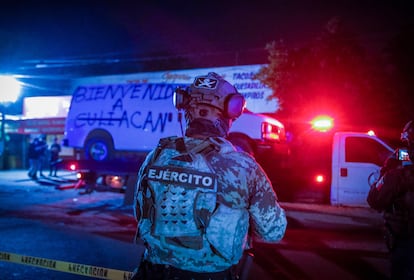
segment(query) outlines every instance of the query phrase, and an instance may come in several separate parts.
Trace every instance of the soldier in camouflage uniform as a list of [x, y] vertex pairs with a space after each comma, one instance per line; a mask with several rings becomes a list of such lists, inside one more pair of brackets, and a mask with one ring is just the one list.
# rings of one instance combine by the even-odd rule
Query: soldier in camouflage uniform
[[[368, 194], [367, 201], [371, 207], [383, 213], [385, 229], [385, 236], [386, 244], [391, 254], [391, 279], [414, 279], [414, 165], [411, 164], [414, 158], [414, 121], [410, 121], [405, 126], [401, 135], [401, 140], [408, 146], [408, 153], [411, 163], [404, 164], [400, 161], [398, 165], [394, 163], [388, 165], [383, 176], [379, 180], [376, 185], [372, 186]], [[394, 162], [399, 159], [397, 157], [390, 162]]]
[[240, 116], [245, 106], [245, 100], [232, 85], [215, 73], [207, 73], [209, 75], [197, 77], [188, 89], [176, 89], [174, 96], [174, 102], [177, 109], [184, 109], [187, 126], [185, 137], [172, 137], [161, 139], [157, 148], [148, 155], [139, 172], [135, 198], [135, 215], [138, 222], [137, 237], [145, 243], [146, 249], [142, 262], [134, 278], [139, 279], [234, 279], [233, 267], [240, 261], [244, 250], [248, 249], [250, 236], [266, 242], [278, 242], [284, 236], [287, 224], [285, 213], [277, 201], [277, 197], [267, 176], [255, 160], [247, 153], [237, 152], [230, 142], [225, 139], [233, 120]]

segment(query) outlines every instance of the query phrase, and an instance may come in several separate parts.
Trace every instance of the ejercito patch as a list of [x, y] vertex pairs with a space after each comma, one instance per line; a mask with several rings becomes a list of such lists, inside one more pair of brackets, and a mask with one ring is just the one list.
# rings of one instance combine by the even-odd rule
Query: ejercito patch
[[216, 175], [209, 173], [201, 172], [194, 170], [183, 169], [169, 166], [163, 167], [155, 166], [151, 166], [148, 170], [148, 180], [161, 181], [166, 183], [183, 185], [196, 188], [197, 187], [212, 189], [214, 188], [216, 181]]

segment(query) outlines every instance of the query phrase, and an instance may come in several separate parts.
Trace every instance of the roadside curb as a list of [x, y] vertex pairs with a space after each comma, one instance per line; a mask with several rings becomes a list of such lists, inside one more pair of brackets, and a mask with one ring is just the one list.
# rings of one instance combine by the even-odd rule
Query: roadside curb
[[383, 222], [382, 214], [368, 207], [335, 206], [331, 205], [297, 203], [283, 202], [279, 202], [282, 208], [286, 210], [286, 216], [296, 219], [309, 222], [311, 216], [313, 221], [317, 217], [321, 221], [329, 222], [330, 223], [355, 224], [363, 226], [381, 226]]
[[381, 215], [378, 212], [368, 207], [336, 206], [332, 205], [303, 203], [279, 202], [282, 207], [287, 210], [301, 211], [312, 212], [320, 212], [325, 214], [340, 215], [350, 216], [367, 217], [371, 217]]

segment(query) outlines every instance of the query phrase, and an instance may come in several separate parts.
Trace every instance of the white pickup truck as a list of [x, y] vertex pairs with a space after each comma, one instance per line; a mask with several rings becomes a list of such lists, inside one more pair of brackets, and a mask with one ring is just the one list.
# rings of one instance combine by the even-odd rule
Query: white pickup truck
[[372, 181], [376, 179], [374, 175], [378, 174], [386, 159], [393, 154], [394, 149], [372, 133], [338, 131], [340, 132], [316, 132], [308, 133], [301, 141], [297, 141], [291, 148], [292, 154], [289, 170], [284, 173], [288, 175], [283, 177], [281, 189], [284, 195], [295, 201], [320, 202], [336, 205], [357, 206], [368, 206], [366, 199]]
[[336, 205], [345, 205], [368, 206], [366, 199], [370, 186], [377, 178], [371, 175], [379, 174], [379, 170], [383, 165], [388, 157], [392, 155], [394, 151], [389, 145], [374, 135], [370, 135], [367, 133], [345, 132], [336, 132], [333, 140], [332, 161], [332, 173], [330, 197], [331, 204]]

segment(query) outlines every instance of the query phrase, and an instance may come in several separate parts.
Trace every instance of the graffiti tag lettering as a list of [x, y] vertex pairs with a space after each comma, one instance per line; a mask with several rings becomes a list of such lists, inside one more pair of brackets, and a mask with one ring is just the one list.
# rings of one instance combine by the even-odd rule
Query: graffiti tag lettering
[[125, 110], [118, 114], [113, 111], [107, 112], [102, 111], [81, 113], [76, 116], [74, 127], [79, 128], [88, 126], [95, 127], [119, 127], [141, 129], [145, 131], [149, 131], [154, 132], [158, 130], [162, 132], [164, 131], [167, 123], [173, 120], [173, 112], [162, 112], [155, 114], [151, 111], [146, 112], [138, 111], [129, 112]]
[[109, 85], [87, 86], [81, 86], [77, 87], [73, 95], [73, 102], [78, 103], [95, 101], [99, 100], [130, 99], [164, 100], [172, 97], [174, 90], [178, 85], [172, 84], [135, 84], [132, 83], [128, 84], [113, 84]]

